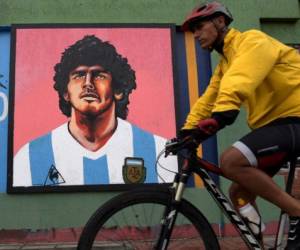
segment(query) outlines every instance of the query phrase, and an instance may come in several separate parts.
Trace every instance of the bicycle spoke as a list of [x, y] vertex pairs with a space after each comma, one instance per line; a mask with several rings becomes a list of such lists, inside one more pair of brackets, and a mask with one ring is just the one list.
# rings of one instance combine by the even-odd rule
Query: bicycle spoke
[[[97, 238], [106, 241], [111, 241], [118, 245], [122, 246], [126, 249], [152, 249], [156, 241], [161, 226], [160, 223], [165, 208], [161, 205], [153, 204], [140, 204], [138, 205], [133, 205], [126, 209], [121, 211], [113, 216], [103, 227], [103, 229], [98, 234]], [[189, 241], [197, 237], [193, 236], [197, 233], [196, 229], [191, 229], [193, 226], [189, 221], [180, 214], [179, 214], [174, 227], [174, 231], [171, 236], [170, 243], [170, 249], [186, 249], [187, 240]], [[96, 241], [99, 245], [99, 240]], [[199, 238], [198, 243], [199, 245]]]

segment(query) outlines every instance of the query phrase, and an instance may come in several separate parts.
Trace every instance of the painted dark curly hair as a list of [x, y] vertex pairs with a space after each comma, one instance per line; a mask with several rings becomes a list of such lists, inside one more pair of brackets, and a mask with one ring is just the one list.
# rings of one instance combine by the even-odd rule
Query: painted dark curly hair
[[136, 86], [136, 81], [135, 72], [128, 63], [127, 59], [118, 54], [115, 47], [107, 41], [105, 42], [93, 35], [87, 35], [66, 49], [62, 54], [61, 61], [53, 67], [55, 71], [54, 80], [54, 89], [58, 92], [59, 98], [59, 105], [61, 112], [70, 118], [71, 112], [71, 104], [64, 99], [64, 94], [67, 90], [67, 86], [69, 81], [69, 73], [80, 65], [84, 65], [88, 66], [97, 65], [101, 66], [112, 74], [112, 85], [114, 93], [118, 94], [123, 93], [123, 96], [121, 100], [116, 100], [116, 115], [122, 119], [126, 119], [128, 113], [129, 95]]

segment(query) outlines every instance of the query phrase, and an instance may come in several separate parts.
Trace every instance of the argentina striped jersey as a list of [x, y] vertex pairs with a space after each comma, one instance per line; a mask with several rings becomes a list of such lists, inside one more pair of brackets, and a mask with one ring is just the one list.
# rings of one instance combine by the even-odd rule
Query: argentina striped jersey
[[[13, 186], [35, 186], [52, 185], [48, 178], [50, 173], [54, 169], [59, 176], [63, 181], [57, 181], [56, 185], [86, 185], [109, 184], [120, 184], [124, 183], [122, 169], [125, 157], [140, 157], [144, 159], [146, 170], [146, 178], [145, 183], [152, 183], [169, 182], [173, 181], [174, 174], [164, 169], [158, 167], [158, 176], [155, 170], [155, 163], [157, 155], [164, 147], [166, 139], [150, 133], [135, 126], [124, 120], [118, 118], [118, 125], [116, 130], [107, 143], [97, 151], [93, 152], [86, 149], [77, 142], [68, 131], [68, 124], [66, 123], [55, 129], [49, 133], [34, 140], [23, 146], [14, 157], [13, 170]], [[160, 163], [165, 167], [173, 171], [177, 171], [177, 158], [173, 156], [166, 157], [168, 158], [161, 157]]]

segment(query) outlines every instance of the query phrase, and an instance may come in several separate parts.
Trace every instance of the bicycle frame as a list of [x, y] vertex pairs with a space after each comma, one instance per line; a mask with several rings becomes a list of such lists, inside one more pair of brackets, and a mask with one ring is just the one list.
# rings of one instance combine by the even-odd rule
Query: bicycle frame
[[224, 213], [235, 227], [240, 234], [242, 238], [247, 245], [251, 249], [258, 250], [263, 249], [260, 243], [255, 237], [252, 231], [235, 210], [232, 205], [227, 198], [219, 188], [211, 177], [206, 171], [207, 170], [214, 173], [219, 175], [223, 175], [221, 169], [214, 165], [202, 159], [195, 156], [192, 156], [189, 160], [185, 159], [183, 166], [179, 174], [176, 175], [175, 180], [171, 189], [173, 189], [174, 193], [170, 206], [166, 208], [163, 225], [162, 227], [160, 236], [155, 249], [166, 249], [168, 245], [168, 240], [173, 228], [173, 227], [177, 214], [176, 206], [179, 204], [183, 194], [184, 189], [188, 179], [192, 173], [195, 173], [201, 177], [204, 183], [205, 187], [216, 202], [218, 206], [222, 209]]
[[[241, 218], [236, 212], [231, 204], [226, 197], [218, 187], [210, 176], [205, 170], [212, 172], [218, 175], [223, 175], [221, 169], [213, 164], [206, 161], [200, 158], [196, 158], [197, 162], [196, 164], [191, 166], [193, 172], [200, 176], [202, 179], [206, 188], [210, 194], [215, 200], [218, 205], [223, 211], [231, 222], [236, 228], [245, 242], [248, 246], [254, 249], [261, 249], [256, 246], [257, 242], [260, 247], [262, 246], [260, 244], [253, 235], [251, 230], [244, 222]], [[283, 211], [281, 211], [277, 231], [275, 241], [274, 250], [278, 249], [282, 249], [282, 243], [284, 232], [285, 225], [288, 219], [288, 215]], [[289, 161], [288, 164], [289, 172], [285, 191], [289, 194], [291, 194], [297, 160], [297, 157]]]
[[[280, 215], [278, 229], [277, 227], [277, 232], [275, 240], [275, 249], [280, 249], [278, 248], [282, 246], [282, 240], [283, 238], [286, 221], [288, 220], [288, 215], [283, 211], [281, 211]], [[296, 167], [297, 162], [297, 158], [295, 158], [288, 162], [287, 166], [289, 170], [285, 191], [289, 194], [291, 195], [294, 178]]]
[[222, 191], [218, 187], [214, 181], [208, 173], [204, 169], [209, 168], [211, 172], [216, 173], [220, 175], [222, 170], [216, 166], [199, 158], [197, 160], [199, 167], [192, 165], [192, 171], [201, 177], [206, 188], [209, 193], [214, 199], [219, 207], [223, 210], [223, 212], [235, 227], [241, 236], [244, 241], [250, 249], [258, 250], [263, 248], [260, 243], [255, 237], [252, 231], [235, 210], [232, 205]]

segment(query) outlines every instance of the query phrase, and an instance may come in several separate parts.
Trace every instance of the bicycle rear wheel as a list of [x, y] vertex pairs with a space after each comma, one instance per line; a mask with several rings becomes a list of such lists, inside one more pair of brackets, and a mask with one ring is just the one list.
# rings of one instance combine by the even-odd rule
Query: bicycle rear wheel
[[[79, 241], [77, 250], [116, 249], [140, 249], [142, 250], [153, 249], [159, 234], [162, 218], [169, 199], [171, 194], [167, 189], [156, 188], [156, 190], [147, 188], [146, 189], [136, 190], [124, 193], [114, 198], [99, 208], [89, 220], [84, 228]], [[177, 250], [182, 250], [205, 249], [216, 250], [220, 248], [215, 234], [209, 223], [199, 210], [186, 200], [183, 200], [178, 208], [178, 213], [169, 244], [168, 249]]]

